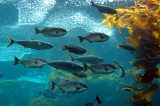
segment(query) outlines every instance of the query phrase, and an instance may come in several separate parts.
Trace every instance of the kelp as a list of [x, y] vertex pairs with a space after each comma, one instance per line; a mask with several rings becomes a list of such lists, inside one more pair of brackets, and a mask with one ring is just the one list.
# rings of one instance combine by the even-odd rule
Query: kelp
[[[151, 44], [160, 46], [160, 0], [138, 0], [133, 7], [131, 5], [129, 9], [115, 9], [117, 10], [117, 14], [112, 15], [108, 14], [104, 14], [104, 15], [106, 18], [101, 23], [106, 25], [109, 29], [113, 29], [111, 28], [114, 27], [120, 31], [120, 29], [125, 28], [127, 28], [129, 33], [130, 37], [126, 37], [126, 42], [132, 44], [138, 49], [144, 50], [145, 49], [143, 44], [142, 41], [145, 41], [151, 43]], [[152, 64], [148, 63], [152, 61], [153, 60], [149, 60], [149, 62], [141, 63], [135, 68], [135, 71], [139, 71], [137, 70], [141, 68], [146, 69], [148, 69], [148, 67], [154, 67], [149, 70], [143, 75], [135, 76], [130, 72], [131, 76], [135, 79], [137, 84], [141, 83], [145, 84], [146, 83], [152, 83], [153, 79], [156, 78], [160, 78], [160, 70], [157, 63]], [[133, 102], [140, 99], [141, 100], [145, 100], [150, 104], [148, 105], [152, 105], [151, 97], [155, 92], [158, 88], [157, 84], [155, 84], [153, 85], [145, 91], [141, 90], [140, 92], [142, 92], [140, 94], [134, 91], [133, 98], [130, 98], [132, 104], [134, 105]], [[160, 48], [159, 50], [155, 50], [151, 48], [151, 50], [148, 50], [143, 57], [137, 58], [136, 56], [132, 63], [137, 59], [146, 58], [146, 60], [148, 59], [148, 55], [156, 53], [160, 53]], [[129, 90], [132, 91], [133, 91], [133, 89]]]

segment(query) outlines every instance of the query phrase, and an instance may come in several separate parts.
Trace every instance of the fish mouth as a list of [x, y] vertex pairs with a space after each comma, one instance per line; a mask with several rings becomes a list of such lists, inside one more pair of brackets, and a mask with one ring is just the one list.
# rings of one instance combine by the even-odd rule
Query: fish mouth
[[67, 33], [66, 29], [65, 31], [64, 29], [63, 32]]

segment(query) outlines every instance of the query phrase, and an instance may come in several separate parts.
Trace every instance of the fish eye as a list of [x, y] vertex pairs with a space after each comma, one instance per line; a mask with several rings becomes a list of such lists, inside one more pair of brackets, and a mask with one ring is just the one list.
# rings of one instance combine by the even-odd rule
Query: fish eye
[[102, 36], [99, 38], [104, 39], [104, 37]]

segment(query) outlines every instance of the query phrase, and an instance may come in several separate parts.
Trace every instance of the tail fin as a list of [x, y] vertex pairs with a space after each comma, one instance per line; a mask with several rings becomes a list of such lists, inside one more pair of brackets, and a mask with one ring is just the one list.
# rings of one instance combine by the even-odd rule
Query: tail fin
[[78, 36], [78, 37], [80, 41], [80, 43], [82, 43], [84, 39], [84, 37], [80, 36]]
[[7, 48], [13, 44], [14, 42], [14, 40], [7, 36], [6, 36], [8, 40], [9, 38], [10, 42], [10, 43], [7, 47]]
[[14, 65], [15, 65], [19, 64], [19, 60], [20, 61], [15, 55], [14, 58]]
[[40, 31], [40, 30], [35, 27], [35, 33], [36, 35], [41, 32]]
[[121, 66], [119, 66], [121, 70], [120, 70], [119, 74], [120, 78], [123, 78], [125, 75], [125, 71], [124, 67], [120, 65]]
[[120, 66], [118, 62], [116, 60], [112, 60], [117, 64], [117, 66], [116, 70], [118, 70]]
[[63, 44], [62, 45], [62, 51], [66, 50], [66, 48], [67, 46]]
[[92, 6], [93, 7], [95, 7], [96, 6], [94, 2], [92, 1], [94, 0], [91, 0]]
[[74, 61], [74, 59], [70, 53], [69, 54], [69, 55], [71, 59], [71, 61]]
[[98, 96], [97, 94], [96, 99], [96, 100], [98, 104], [102, 104], [102, 103], [99, 97]]
[[117, 48], [120, 48], [120, 44], [117, 44]]
[[84, 63], [83, 62], [84, 71], [85, 73], [88, 69], [88, 66]]
[[53, 80], [52, 83], [52, 92], [55, 88], [56, 84]]

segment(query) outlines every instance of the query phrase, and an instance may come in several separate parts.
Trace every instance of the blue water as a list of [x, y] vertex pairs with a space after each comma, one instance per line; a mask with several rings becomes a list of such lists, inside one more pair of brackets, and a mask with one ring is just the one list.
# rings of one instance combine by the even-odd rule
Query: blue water
[[[133, 83], [135, 83], [133, 78], [130, 75], [127, 70], [134, 68], [128, 63], [134, 59], [130, 53], [130, 52], [120, 49], [116, 47], [117, 43], [125, 43], [125, 37], [129, 36], [127, 28], [121, 30], [122, 33], [115, 29], [110, 30], [106, 28], [104, 24], [100, 24], [104, 18], [103, 14], [99, 12], [96, 8], [92, 8], [90, 0], [6, 0], [0, 0], [0, 50], [1, 48], [0, 57], [0, 65], [3, 76], [0, 80], [0, 106], [58, 106], [84, 106], [86, 103], [94, 101], [97, 93], [103, 102], [102, 106], [125, 106], [120, 94], [120, 91], [123, 85]], [[87, 78], [83, 79], [74, 77], [72, 78], [65, 76], [66, 72], [55, 70], [48, 66], [43, 67], [41, 70], [30, 68], [25, 68], [20, 64], [13, 67], [14, 60], [14, 56], [16, 56], [20, 59], [25, 59], [29, 57], [40, 57], [46, 59], [47, 61], [64, 60], [70, 60], [69, 56], [67, 51], [62, 51], [62, 44], [76, 44], [86, 48], [88, 52], [85, 54], [89, 54], [99, 56], [105, 59], [105, 63], [116, 65], [113, 61], [113, 59], [117, 60], [126, 69], [126, 73], [125, 78], [118, 78], [118, 71], [113, 73], [109, 75], [96, 75], [90, 74]], [[85, 92], [74, 94], [62, 94], [60, 91], [58, 97], [53, 99], [49, 99], [42, 96], [38, 94], [39, 90], [50, 88], [49, 81], [51, 80], [47, 77], [52, 74], [55, 78], [54, 79], [57, 83], [67, 79], [77, 80], [83, 82], [87, 84], [88, 88]], [[32, 39], [41, 40], [48, 42], [54, 45], [54, 49], [43, 50], [39, 51], [22, 47], [17, 44], [14, 44], [8, 48], [6, 48], [9, 43], [8, 39], [4, 36], [8, 36], [15, 40], [28, 40]], [[47, 27], [60, 27], [65, 29], [69, 32], [66, 35], [58, 38], [49, 38], [45, 37], [41, 34], [35, 35], [34, 27], [38, 27], [40, 29]], [[85, 41], [80, 45], [79, 40], [76, 36], [86, 36], [90, 32], [100, 32], [108, 34], [110, 37], [109, 41], [98, 43], [90, 43]], [[105, 0], [93, 0], [97, 3], [108, 5], [115, 8], [118, 4], [116, 1], [112, 2]], [[131, 105], [129, 101], [129, 96], [132, 96], [132, 93], [125, 91], [124, 95], [127, 102], [127, 106]], [[159, 95], [153, 95], [153, 101], [155, 106], [159, 106], [160, 104], [157, 100]], [[126, 1], [120, 2], [128, 7], [134, 3], [124, 0]], [[155, 93], [160, 93], [158, 89]], [[72, 56], [78, 56], [77, 54]]]

